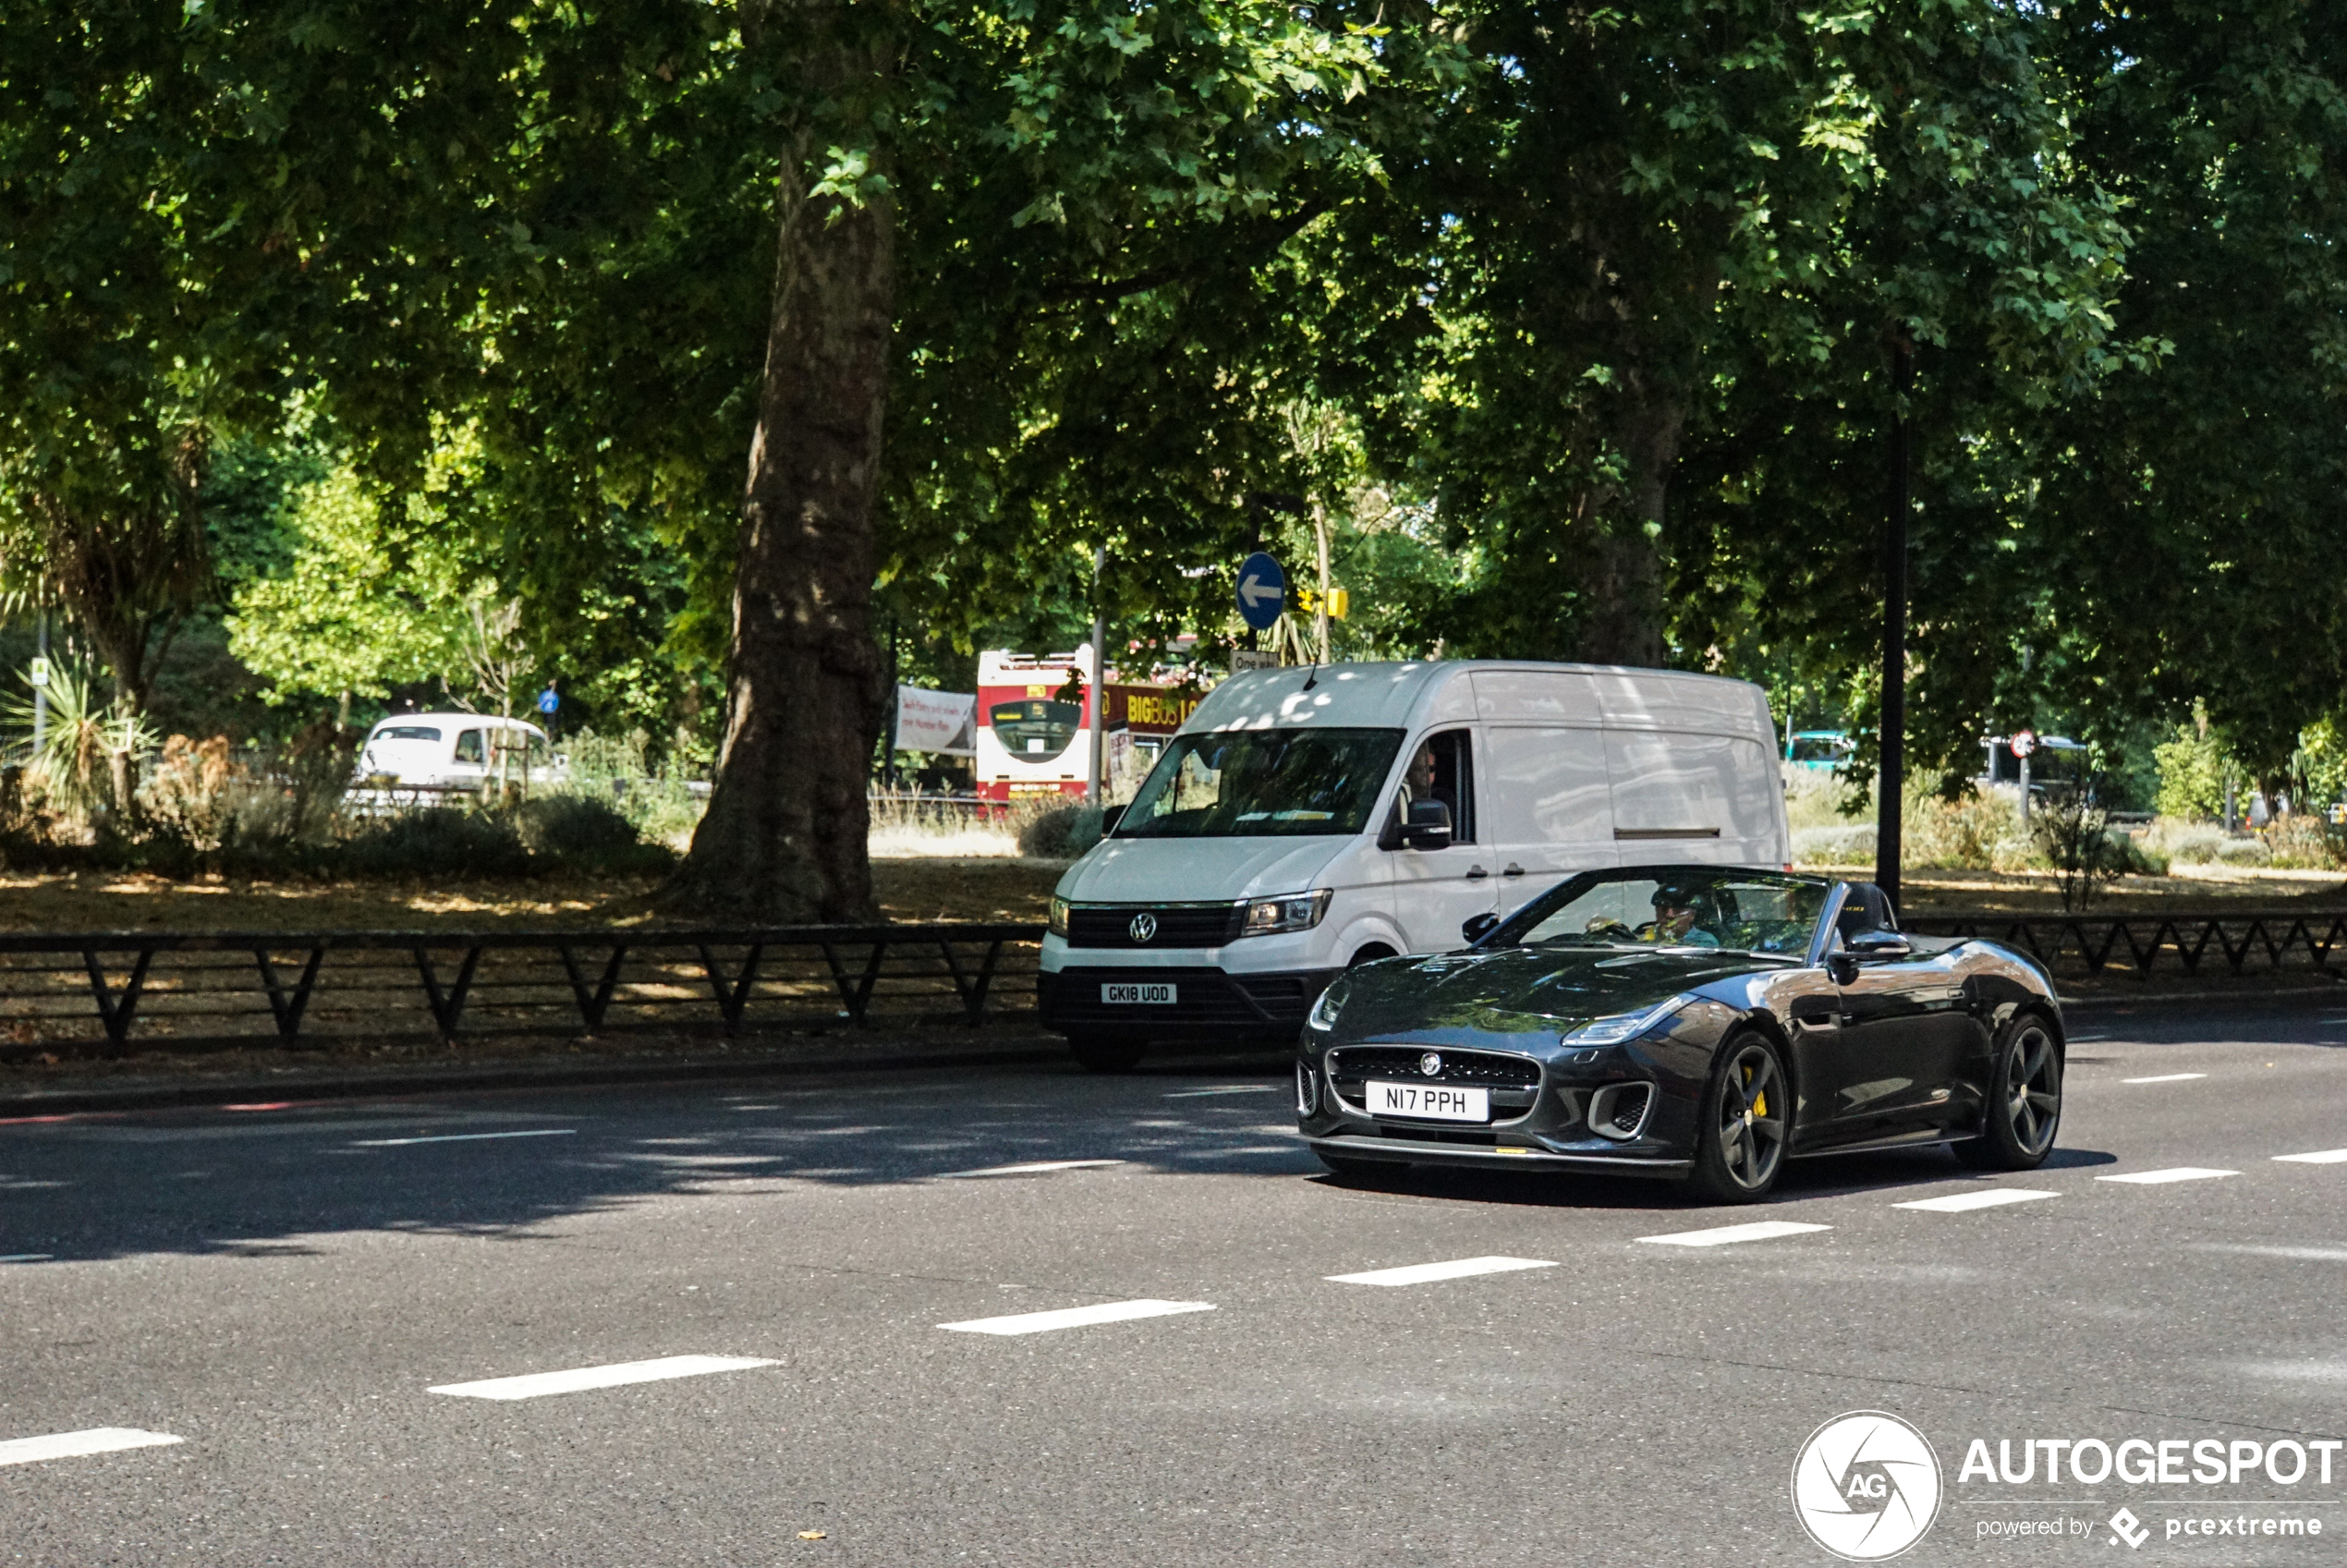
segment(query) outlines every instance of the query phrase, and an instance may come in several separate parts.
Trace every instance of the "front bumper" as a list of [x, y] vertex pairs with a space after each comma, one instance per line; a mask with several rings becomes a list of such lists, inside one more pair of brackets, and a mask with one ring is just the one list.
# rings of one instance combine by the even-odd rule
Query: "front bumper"
[[[1038, 974], [1039, 1012], [1045, 1027], [1064, 1034], [1112, 1031], [1123, 1037], [1172, 1042], [1210, 1041], [1221, 1043], [1294, 1042], [1319, 996], [1342, 970], [1321, 969], [1233, 973], [1211, 966], [1077, 966]], [[1103, 1002], [1102, 986], [1115, 983], [1172, 984], [1177, 1000], [1171, 1005], [1120, 1004]]]
[[1685, 1159], [1563, 1153], [1529, 1147], [1502, 1146], [1480, 1148], [1453, 1144], [1423, 1142], [1401, 1136], [1343, 1136], [1306, 1137], [1312, 1149], [1343, 1159], [1469, 1166], [1525, 1168], [1670, 1179], [1684, 1177], [1692, 1171], [1692, 1161]]
[[[1415, 1039], [1391, 1038], [1316, 1050], [1308, 1041], [1295, 1066], [1299, 1132], [1315, 1149], [1339, 1159], [1482, 1167], [1532, 1168], [1673, 1179], [1692, 1171], [1693, 1136], [1702, 1081], [1655, 1059], [1640, 1042], [1569, 1052], [1508, 1037], [1467, 1037], [1464, 1031], [1431, 1031]], [[1368, 1084], [1380, 1080], [1484, 1088], [1489, 1092], [1489, 1121], [1440, 1122], [1372, 1112]], [[1420, 1077], [1429, 1058], [1439, 1058], [1436, 1076]]]

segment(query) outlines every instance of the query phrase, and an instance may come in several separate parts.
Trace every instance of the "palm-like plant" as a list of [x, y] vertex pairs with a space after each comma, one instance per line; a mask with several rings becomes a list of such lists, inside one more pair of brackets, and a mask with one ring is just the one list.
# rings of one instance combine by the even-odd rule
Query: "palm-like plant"
[[[45, 691], [47, 711], [43, 731], [28, 770], [54, 802], [69, 813], [88, 818], [127, 805], [128, 760], [156, 745], [156, 735], [142, 716], [98, 702], [88, 673], [62, 661], [52, 661]], [[0, 709], [0, 723], [30, 730], [33, 723], [36, 701], [30, 695], [11, 698]], [[24, 678], [29, 692], [32, 685], [29, 672]]]

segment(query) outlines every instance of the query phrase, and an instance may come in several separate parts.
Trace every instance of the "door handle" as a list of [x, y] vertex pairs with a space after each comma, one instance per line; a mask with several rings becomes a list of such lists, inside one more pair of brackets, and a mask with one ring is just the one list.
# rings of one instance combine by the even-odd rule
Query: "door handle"
[[1479, 865], [1473, 866], [1465, 873], [1466, 880], [1487, 880], [1490, 873], [1483, 867]]
[[1517, 863], [1511, 862], [1504, 869], [1502, 873], [1505, 877], [1512, 878], [1520, 877], [1526, 874], [1526, 869]]

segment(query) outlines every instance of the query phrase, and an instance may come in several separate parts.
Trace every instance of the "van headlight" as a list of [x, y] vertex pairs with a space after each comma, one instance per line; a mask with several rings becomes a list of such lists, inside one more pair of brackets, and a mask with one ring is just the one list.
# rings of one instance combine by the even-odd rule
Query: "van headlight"
[[1644, 1010], [1596, 1018], [1563, 1037], [1562, 1043], [1578, 1046], [1594, 1046], [1614, 1044], [1636, 1038], [1696, 1000], [1692, 993], [1684, 993]]
[[1068, 935], [1070, 905], [1067, 899], [1055, 894], [1049, 900], [1047, 921], [1047, 929], [1051, 934], [1064, 938]]
[[1307, 1024], [1312, 1029], [1323, 1031], [1332, 1028], [1345, 1000], [1345, 988], [1340, 981], [1323, 991], [1308, 1015]]
[[1311, 892], [1280, 895], [1248, 902], [1240, 933], [1242, 937], [1271, 934], [1313, 929], [1322, 920], [1332, 895], [1332, 890], [1323, 889]]

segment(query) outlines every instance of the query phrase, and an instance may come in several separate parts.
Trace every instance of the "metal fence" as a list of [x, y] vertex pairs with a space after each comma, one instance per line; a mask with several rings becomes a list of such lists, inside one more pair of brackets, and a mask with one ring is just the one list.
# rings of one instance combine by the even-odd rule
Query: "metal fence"
[[971, 1024], [1033, 1012], [1040, 924], [956, 923], [622, 931], [0, 934], [0, 1059], [21, 1059], [46, 1051], [323, 1045], [360, 1037], [432, 1036], [453, 1041], [463, 1032], [582, 1032], [800, 1029], [883, 1022]]
[[2111, 968], [2145, 977], [2164, 966], [2193, 974], [2219, 963], [2232, 974], [2295, 969], [2308, 972], [2337, 973], [2334, 958], [2347, 950], [2347, 912], [2286, 910], [1920, 917], [1903, 919], [1903, 926], [1925, 935], [1983, 937], [2033, 954], [2050, 967], [2078, 969], [2092, 975]]

